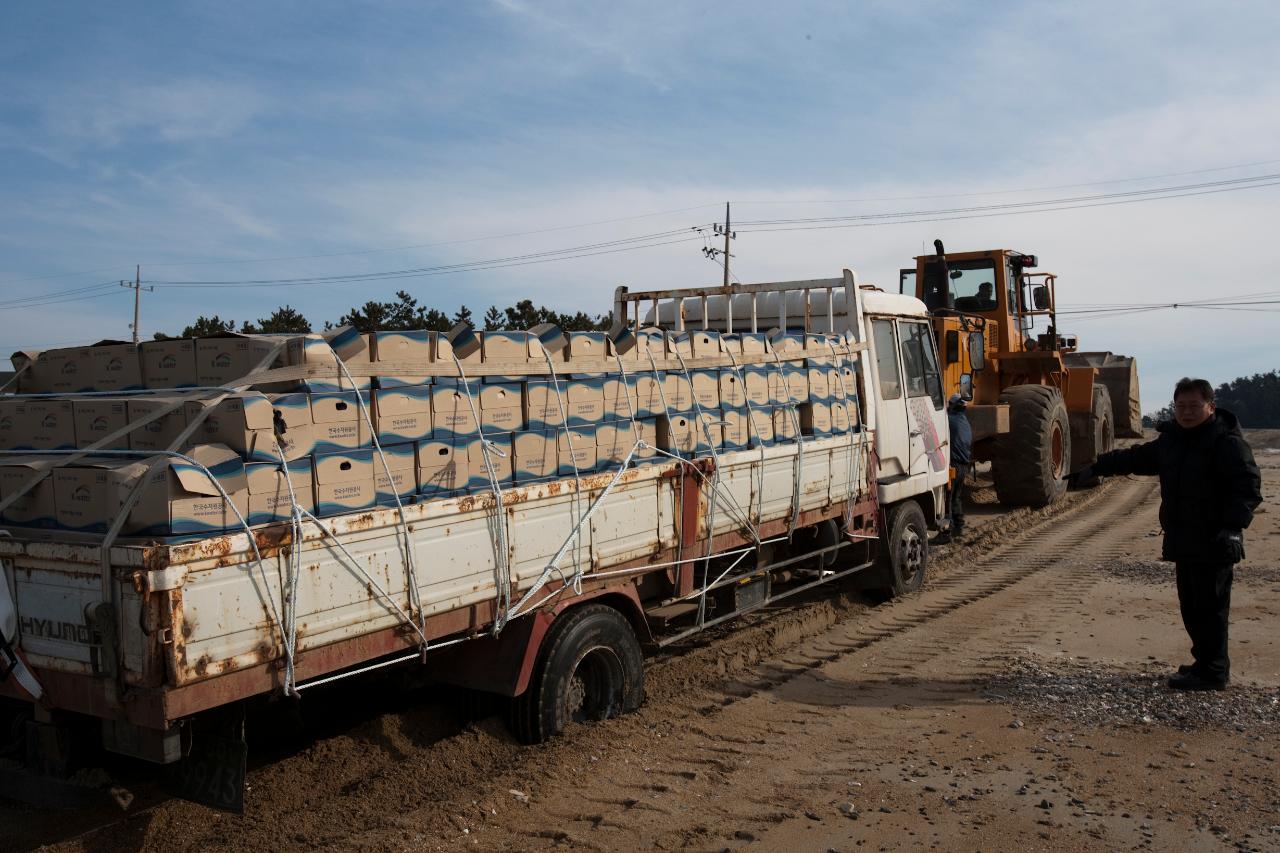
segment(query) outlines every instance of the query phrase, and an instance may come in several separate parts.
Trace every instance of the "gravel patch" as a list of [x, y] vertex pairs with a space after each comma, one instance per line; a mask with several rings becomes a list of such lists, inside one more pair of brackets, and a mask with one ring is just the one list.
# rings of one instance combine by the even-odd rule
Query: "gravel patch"
[[1136, 671], [1079, 662], [1044, 663], [1022, 659], [1012, 662], [1005, 673], [987, 684], [982, 695], [989, 700], [1009, 704], [1020, 710], [1038, 713], [1090, 727], [1162, 725], [1181, 730], [1226, 729], [1257, 735], [1280, 733], [1280, 690], [1234, 685], [1221, 692], [1185, 692], [1168, 689], [1165, 682], [1171, 673], [1166, 667], [1142, 666]]
[[1105, 573], [1117, 578], [1138, 583], [1166, 583], [1173, 584], [1175, 580], [1175, 573], [1174, 564], [1160, 561], [1135, 559], [1130, 558], [1109, 561], [1102, 567]]
[[[1175, 564], [1154, 560], [1129, 559], [1111, 560], [1102, 567], [1103, 572], [1119, 579], [1137, 583], [1156, 584], [1167, 583], [1171, 585], [1175, 583]], [[1235, 568], [1234, 585], [1275, 585], [1280, 584], [1280, 568], [1268, 565], [1254, 565], [1247, 561]]]

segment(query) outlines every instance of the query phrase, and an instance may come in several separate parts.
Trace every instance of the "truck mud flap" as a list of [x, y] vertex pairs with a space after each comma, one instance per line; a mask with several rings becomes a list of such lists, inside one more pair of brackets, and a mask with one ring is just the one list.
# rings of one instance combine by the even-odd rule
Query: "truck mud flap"
[[248, 748], [245, 738], [244, 710], [240, 705], [219, 713], [215, 718], [196, 721], [188, 756], [166, 768], [165, 788], [173, 795], [208, 807], [240, 815], [244, 813], [244, 798]]

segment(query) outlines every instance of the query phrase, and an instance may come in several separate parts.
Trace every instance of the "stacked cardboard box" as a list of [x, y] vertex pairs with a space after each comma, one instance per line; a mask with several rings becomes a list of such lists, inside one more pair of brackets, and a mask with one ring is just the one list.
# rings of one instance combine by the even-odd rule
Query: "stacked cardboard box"
[[[162, 410], [167, 413], [111, 441], [109, 448], [166, 451], [195, 418], [202, 419], [180, 449], [239, 469], [219, 479], [251, 524], [289, 521], [294, 502], [322, 516], [448, 496], [612, 470], [630, 455], [634, 464], [662, 458], [659, 452], [691, 457], [849, 432], [857, 427], [856, 373], [822, 335], [637, 331], [627, 352], [615, 351], [612, 337], [598, 332], [479, 332], [457, 327], [449, 334], [421, 331], [293, 336], [280, 337], [236, 335], [124, 345], [112, 342], [36, 356], [26, 383], [68, 394], [85, 387], [123, 391], [136, 386], [156, 391], [110, 396], [0, 398], [0, 450], [84, 448]], [[140, 460], [95, 458], [50, 479], [5, 513], [5, 522], [95, 530], [110, 522], [76, 501], [85, 485], [105, 508], [137, 472]], [[146, 509], [130, 515], [128, 531], [184, 533], [235, 525], [188, 466], [166, 460], [148, 488]], [[180, 389], [233, 384], [274, 352], [276, 365], [362, 364], [356, 379], [307, 378], [248, 392], [193, 398]], [[484, 363], [543, 366], [549, 354], [554, 373], [471, 376], [413, 374], [411, 364], [443, 363], [463, 368]], [[698, 358], [729, 353], [732, 367], [655, 370], [656, 360]], [[0, 495], [41, 462], [20, 456], [0, 459]], [[171, 501], [167, 518], [157, 509], [162, 493]], [[776, 351], [781, 359], [746, 365]]]

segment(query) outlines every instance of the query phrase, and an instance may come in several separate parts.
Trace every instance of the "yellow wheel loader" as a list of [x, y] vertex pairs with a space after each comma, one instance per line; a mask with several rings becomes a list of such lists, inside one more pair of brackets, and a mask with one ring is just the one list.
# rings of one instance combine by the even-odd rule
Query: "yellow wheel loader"
[[915, 268], [901, 270], [900, 289], [921, 299], [930, 311], [948, 396], [959, 393], [968, 403], [966, 411], [973, 429], [975, 461], [991, 461], [998, 499], [1008, 506], [1045, 506], [1065, 492], [1064, 475], [1083, 467], [1111, 448], [1116, 437], [1141, 437], [1141, 412], [1135, 359], [1107, 352], [1079, 352], [1076, 337], [1058, 332], [1055, 274], [1037, 271], [1037, 256], [1006, 249], [948, 253], [937, 239], [934, 254], [917, 257]]

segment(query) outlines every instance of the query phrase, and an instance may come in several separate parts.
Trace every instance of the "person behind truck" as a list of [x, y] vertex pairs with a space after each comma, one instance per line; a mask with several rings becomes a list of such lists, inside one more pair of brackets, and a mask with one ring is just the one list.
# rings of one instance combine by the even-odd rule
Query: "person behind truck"
[[1242, 531], [1250, 525], [1254, 510], [1262, 501], [1260, 473], [1234, 415], [1215, 405], [1213, 387], [1204, 379], [1182, 378], [1174, 388], [1173, 421], [1159, 424], [1159, 436], [1153, 441], [1103, 454], [1092, 464], [1068, 478], [1075, 482], [1088, 482], [1100, 475], [1134, 474], [1159, 476], [1161, 491], [1160, 522], [1164, 532], [1162, 558], [1176, 564], [1176, 582], [1182, 620], [1192, 643], [1193, 664], [1183, 665], [1168, 681], [1169, 687], [1180, 690], [1223, 690], [1229, 681], [1228, 621], [1234, 565], [1246, 557]]
[[995, 310], [996, 306], [996, 301], [994, 297], [993, 286], [991, 282], [981, 282], [978, 286], [976, 298], [977, 302], [976, 310], [983, 311]]
[[967, 404], [961, 394], [954, 394], [948, 400], [948, 415], [950, 458], [950, 466], [955, 472], [949, 499], [950, 528], [934, 539], [937, 545], [959, 540], [965, 527], [964, 504], [968, 494], [967, 478], [972, 464], [972, 430], [965, 412]]

